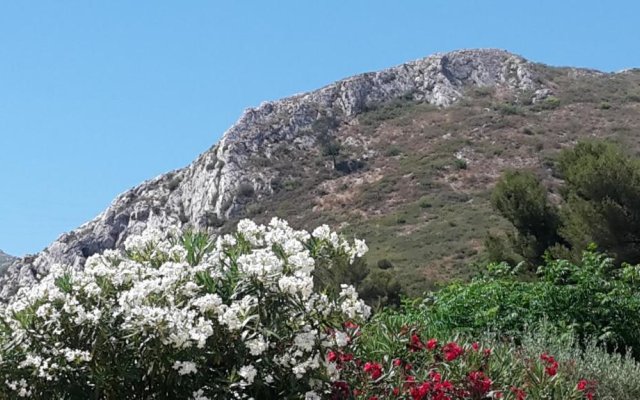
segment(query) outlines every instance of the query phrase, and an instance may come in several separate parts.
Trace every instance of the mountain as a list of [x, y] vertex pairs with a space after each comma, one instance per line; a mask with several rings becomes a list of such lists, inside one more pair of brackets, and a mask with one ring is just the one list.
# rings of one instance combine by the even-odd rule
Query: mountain
[[88, 256], [104, 249], [121, 246], [126, 237], [144, 229], [147, 224], [187, 226], [218, 232], [229, 231], [237, 220], [246, 216], [263, 222], [276, 215], [288, 219], [293, 226], [309, 228], [325, 222], [347, 234], [365, 238], [370, 246], [369, 264], [392, 263], [397, 276], [410, 293], [418, 293], [441, 281], [466, 277], [483, 249], [483, 240], [489, 230], [505, 230], [508, 224], [493, 213], [487, 199], [491, 188], [503, 169], [524, 167], [539, 170], [551, 188], [559, 183], [551, 169], [555, 153], [584, 137], [608, 137], [633, 150], [639, 149], [640, 105], [640, 70], [627, 70], [616, 74], [584, 69], [549, 67], [501, 50], [462, 50], [428, 57], [378, 72], [366, 73], [342, 80], [310, 93], [301, 94], [246, 110], [219, 142], [186, 167], [149, 180], [117, 197], [108, 209], [93, 220], [62, 236], [40, 253], [11, 266], [0, 280], [2, 298], [8, 298], [20, 285], [27, 285], [46, 273], [49, 264], [59, 262], [80, 266]]
[[12, 256], [7, 254], [0, 250], [0, 271], [4, 271], [9, 265], [10, 264], [16, 260], [16, 258]]

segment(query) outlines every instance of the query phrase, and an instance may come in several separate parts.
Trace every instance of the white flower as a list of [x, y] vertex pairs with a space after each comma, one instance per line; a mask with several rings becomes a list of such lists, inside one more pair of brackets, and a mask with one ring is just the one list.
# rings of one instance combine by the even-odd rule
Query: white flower
[[254, 339], [249, 340], [245, 343], [250, 352], [251, 355], [258, 356], [262, 354], [268, 347], [268, 343], [263, 339], [262, 335], [260, 335]]
[[315, 329], [311, 330], [309, 326], [303, 328], [307, 331], [301, 332], [296, 335], [294, 339], [294, 344], [299, 348], [304, 351], [310, 352], [312, 350], [316, 340], [318, 331]]
[[197, 367], [195, 363], [190, 361], [177, 361], [173, 364], [172, 368], [176, 370], [178, 370], [179, 375], [182, 375], [193, 374], [197, 373]]
[[193, 306], [199, 309], [201, 313], [205, 313], [209, 311], [213, 311], [216, 313], [218, 312], [222, 304], [222, 300], [220, 296], [216, 294], [207, 294], [203, 296], [198, 298], [197, 298], [192, 301]]
[[270, 249], [259, 249], [247, 254], [243, 255], [239, 257], [237, 262], [240, 271], [250, 276], [256, 277], [263, 282], [267, 276], [277, 274], [281, 272], [283, 263]]
[[192, 393], [193, 398], [191, 399], [194, 400], [210, 400], [208, 397], [204, 396], [204, 390], [202, 389], [200, 389]]
[[[0, 306], [0, 316], [6, 323], [18, 354], [25, 354], [12, 365], [15, 374], [9, 373], [5, 378], [15, 397], [31, 395], [31, 382], [57, 381], [70, 374], [86, 380], [86, 362], [91, 361], [91, 352], [67, 347], [63, 343], [91, 343], [97, 329], [105, 328], [119, 332], [103, 344], [115, 348], [136, 348], [149, 342], [158, 343], [160, 354], [190, 354], [194, 361], [175, 361], [171, 367], [179, 374], [199, 376], [206, 372], [196, 364], [207, 349], [230, 348], [230, 360], [240, 359], [248, 353], [259, 360], [272, 359], [277, 367], [260, 374], [266, 384], [288, 380], [291, 374], [301, 378], [320, 367], [337, 380], [339, 371], [322, 360], [327, 348], [348, 345], [348, 336], [342, 332], [326, 333], [326, 321], [338, 318], [366, 318], [371, 311], [358, 297], [354, 287], [343, 285], [339, 301], [314, 291], [313, 275], [316, 265], [316, 254], [354, 257], [367, 251], [365, 242], [356, 240], [352, 245], [325, 225], [314, 230], [314, 239], [305, 231], [295, 231], [285, 221], [275, 218], [266, 227], [247, 220], [240, 221], [237, 235], [226, 235], [207, 242], [207, 249], [198, 265], [190, 265], [185, 260], [187, 252], [174, 229], [149, 225], [141, 235], [130, 235], [125, 242], [126, 251], [111, 250], [88, 257], [84, 270], [62, 265], [47, 266], [50, 272], [32, 286], [21, 288], [7, 306]], [[233, 366], [242, 380], [222, 395], [217, 388], [205, 387], [192, 393], [194, 400], [208, 400], [205, 393], [214, 398], [249, 399], [244, 388], [254, 383], [259, 375], [255, 365]], [[292, 394], [312, 400], [318, 398], [324, 389], [322, 382], [309, 377], [309, 391]], [[35, 318], [27, 331], [17, 317], [22, 312], [33, 313]], [[133, 358], [134, 366], [143, 372], [153, 367], [146, 358]], [[244, 346], [234, 346], [237, 337], [243, 338]], [[59, 287], [61, 281], [72, 283], [63, 290]]]
[[365, 255], [368, 250], [368, 246], [366, 244], [364, 240], [355, 239], [354, 241], [355, 245], [355, 252], [356, 256], [361, 257]]
[[313, 237], [318, 239], [325, 240], [329, 239], [331, 233], [330, 229], [327, 225], [323, 225], [318, 227], [311, 233]]
[[255, 378], [257, 374], [257, 371], [255, 367], [251, 365], [248, 365], [241, 367], [238, 373], [245, 380], [248, 385], [251, 385], [254, 381]]
[[348, 335], [343, 332], [337, 330], [334, 334], [335, 342], [338, 347], [344, 347], [349, 343], [349, 339]]
[[314, 391], [310, 391], [305, 393], [305, 400], [321, 400], [321, 397]]

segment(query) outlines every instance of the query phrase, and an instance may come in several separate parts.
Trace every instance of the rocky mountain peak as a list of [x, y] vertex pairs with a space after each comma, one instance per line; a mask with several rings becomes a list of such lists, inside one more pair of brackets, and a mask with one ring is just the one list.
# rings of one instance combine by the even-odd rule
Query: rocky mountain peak
[[[63, 235], [35, 257], [15, 262], [0, 279], [0, 298], [7, 299], [21, 286], [29, 284], [47, 272], [51, 263], [64, 263], [81, 267], [88, 256], [105, 249], [119, 247], [129, 235], [142, 231], [148, 224], [186, 226], [216, 230], [228, 220], [240, 215], [246, 203], [242, 199], [249, 195], [259, 198], [273, 193], [274, 172], [267, 166], [274, 153], [283, 147], [294, 148], [303, 154], [318, 144], [317, 129], [331, 130], [331, 126], [354, 124], [356, 115], [374, 106], [399, 98], [407, 98], [441, 107], [448, 107], [461, 99], [466, 88], [491, 86], [507, 91], [542, 89], [532, 64], [521, 57], [501, 50], [485, 49], [480, 50], [464, 50], [434, 55], [384, 70], [357, 75], [331, 84], [312, 92], [295, 95], [281, 100], [265, 102], [255, 108], [248, 108], [235, 124], [225, 132], [218, 144], [202, 154], [187, 167], [156, 177], [118, 196], [106, 210], [94, 219]], [[255, 162], [258, 154], [262, 164]]]

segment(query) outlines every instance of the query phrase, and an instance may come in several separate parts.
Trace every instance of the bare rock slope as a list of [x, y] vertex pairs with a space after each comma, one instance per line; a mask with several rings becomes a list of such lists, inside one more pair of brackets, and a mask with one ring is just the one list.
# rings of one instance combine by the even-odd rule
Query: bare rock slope
[[241, 214], [244, 206], [243, 193], [249, 192], [258, 197], [269, 196], [273, 189], [274, 172], [253, 162], [256, 153], [268, 161], [274, 148], [283, 143], [303, 151], [316, 145], [317, 135], [312, 134], [314, 124], [328, 118], [341, 124], [350, 124], [357, 115], [373, 106], [398, 98], [407, 98], [445, 108], [457, 102], [469, 86], [496, 87], [502, 90], [525, 90], [545, 96], [532, 64], [520, 57], [501, 50], [465, 50], [431, 56], [378, 72], [362, 74], [336, 82], [318, 90], [263, 104], [245, 111], [238, 121], [224, 134], [220, 142], [202, 154], [188, 166], [147, 181], [117, 197], [108, 209], [94, 219], [72, 231], [64, 234], [39, 254], [14, 262], [0, 279], [0, 298], [7, 299], [21, 286], [30, 284], [46, 273], [51, 263], [65, 263], [81, 267], [88, 256], [106, 249], [121, 246], [126, 237], [142, 230], [151, 222], [163, 225], [190, 226], [215, 230], [227, 220]]

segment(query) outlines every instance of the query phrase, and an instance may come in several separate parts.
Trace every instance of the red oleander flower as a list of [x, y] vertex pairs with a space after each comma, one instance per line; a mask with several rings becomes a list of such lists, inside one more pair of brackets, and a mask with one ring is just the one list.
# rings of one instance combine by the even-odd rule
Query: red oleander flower
[[338, 382], [333, 382], [333, 398], [336, 399], [348, 398], [350, 395], [350, 389], [348, 383], [347, 383], [343, 381], [336, 381]]
[[429, 350], [434, 350], [437, 346], [438, 342], [437, 339], [433, 338], [431, 339], [429, 339], [426, 344], [426, 348]]
[[540, 357], [541, 360], [546, 364], [545, 371], [549, 376], [555, 376], [557, 373], [558, 368], [559, 364], [558, 363], [553, 356], [548, 355], [547, 353], [543, 353]]
[[353, 354], [348, 354], [344, 353], [346, 354], [340, 354], [340, 361], [343, 362], [348, 362], [353, 360]]
[[411, 387], [415, 386], [415, 377], [413, 376], [407, 376], [405, 379], [404, 389]]
[[485, 357], [489, 357], [492, 353], [492, 349], [488, 348], [486, 350], [485, 348], [483, 352]]
[[364, 366], [363, 370], [369, 374], [373, 380], [375, 380], [379, 378], [382, 374], [382, 366], [378, 363], [367, 362]]
[[429, 376], [432, 381], [437, 383], [441, 382], [442, 379], [441, 374], [436, 371], [432, 370], [431, 372], [430, 370]]
[[369, 400], [376, 400], [380, 399], [378, 397], [374, 395], [374, 396], [369, 397]]
[[392, 392], [394, 396], [398, 396], [400, 393], [400, 388], [396, 387], [394, 387], [392, 391]]
[[472, 347], [474, 351], [478, 351], [480, 346], [478, 342], [473, 342], [475, 343], [472, 343], [471, 347]]
[[589, 400], [593, 400], [595, 395], [596, 386], [596, 382], [593, 381], [589, 381], [585, 379], [581, 379], [577, 384], [576, 386], [576, 390], [583, 392], [584, 392], [584, 397]]
[[485, 395], [490, 389], [492, 384], [492, 380], [487, 377], [483, 372], [479, 371], [471, 371], [468, 377], [470, 381], [473, 390], [475, 393]]
[[421, 341], [419, 335], [418, 335], [414, 333], [414, 334], [411, 335], [410, 342], [408, 346], [411, 351], [418, 351], [424, 348], [424, 344]]
[[338, 354], [333, 351], [329, 351], [329, 353], [327, 355], [327, 360], [330, 362], [335, 362], [338, 358]]
[[397, 358], [393, 360], [393, 365], [397, 367], [401, 366], [402, 364], [402, 360], [398, 358]]
[[511, 387], [511, 392], [516, 396], [516, 400], [525, 400], [527, 396], [527, 393], [523, 390], [517, 387]]
[[355, 323], [352, 321], [347, 321], [343, 323], [343, 327], [346, 329], [356, 329], [360, 327]]
[[421, 385], [414, 387], [410, 390], [410, 394], [413, 400], [420, 400], [425, 399], [425, 398], [431, 389], [431, 384], [428, 382], [423, 382]]
[[444, 382], [438, 383], [434, 386], [434, 389], [438, 391], [449, 391], [453, 389], [453, 385], [450, 381], [446, 381], [446, 379]]
[[545, 368], [545, 372], [550, 376], [554, 376], [557, 374], [558, 364], [557, 362], [556, 362]]
[[443, 347], [443, 351], [445, 358], [446, 361], [452, 361], [459, 357], [459, 356], [463, 354], [464, 351], [458, 344], [454, 342], [450, 342]]

